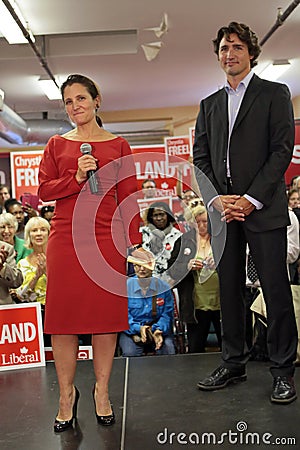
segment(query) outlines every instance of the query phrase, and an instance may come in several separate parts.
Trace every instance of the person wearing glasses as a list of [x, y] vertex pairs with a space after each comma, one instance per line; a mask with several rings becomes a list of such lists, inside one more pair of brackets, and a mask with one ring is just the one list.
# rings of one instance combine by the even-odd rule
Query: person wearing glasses
[[172, 330], [174, 305], [173, 295], [168, 284], [158, 278], [152, 276], [155, 263], [155, 258], [149, 258], [149, 253], [142, 248], [137, 250], [126, 260], [133, 263], [135, 276], [129, 277], [127, 281], [129, 330], [120, 333], [119, 344], [122, 351], [122, 356], [126, 357], [131, 356], [141, 356], [145, 352], [152, 352], [158, 355], [175, 354], [174, 339]]

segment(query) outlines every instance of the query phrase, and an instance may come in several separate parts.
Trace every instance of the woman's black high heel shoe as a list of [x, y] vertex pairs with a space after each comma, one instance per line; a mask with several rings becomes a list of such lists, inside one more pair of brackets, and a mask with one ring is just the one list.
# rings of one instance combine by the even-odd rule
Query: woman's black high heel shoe
[[62, 421], [55, 419], [54, 426], [54, 431], [57, 432], [62, 432], [70, 428], [72, 428], [73, 424], [73, 421], [76, 420], [77, 416], [77, 407], [80, 394], [76, 386], [75, 387], [75, 399], [74, 404], [72, 410], [72, 417], [70, 420]]
[[115, 417], [113, 409], [111, 404], [112, 414], [108, 415], [101, 415], [101, 416], [97, 414], [95, 398], [95, 385], [92, 392], [95, 409], [95, 413], [97, 420], [98, 423], [104, 426], [110, 426], [114, 424], [115, 422]]

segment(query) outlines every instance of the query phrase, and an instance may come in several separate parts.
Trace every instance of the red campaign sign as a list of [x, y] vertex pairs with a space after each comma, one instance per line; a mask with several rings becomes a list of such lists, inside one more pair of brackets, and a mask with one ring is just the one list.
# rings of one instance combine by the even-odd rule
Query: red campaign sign
[[132, 151], [134, 159], [136, 171], [136, 175], [138, 184], [138, 189], [141, 193], [141, 197], [143, 196], [142, 191], [142, 183], [147, 179], [154, 179], [156, 183], [156, 197], [158, 201], [162, 197], [176, 195], [176, 168], [174, 167], [169, 168], [167, 165], [165, 150], [165, 145], [150, 145], [148, 146], [133, 146]]
[[[78, 352], [77, 355], [77, 360], [92, 360], [93, 358], [92, 346], [79, 346]], [[45, 357], [46, 361], [54, 361], [53, 352], [52, 347], [45, 347]]]
[[14, 198], [20, 199], [23, 194], [26, 193], [33, 194], [33, 195], [37, 194], [38, 186], [38, 177], [39, 165], [42, 158], [43, 152], [42, 150], [33, 151], [11, 152], [10, 157], [11, 155], [11, 173], [12, 193]]
[[177, 136], [173, 137], [165, 137], [165, 146], [167, 166], [170, 168], [173, 167], [176, 169], [175, 182], [175, 186], [178, 180], [182, 181], [182, 190], [191, 189], [191, 180], [192, 178], [191, 167], [192, 147], [190, 147], [190, 141], [189, 136]]
[[300, 176], [300, 119], [296, 119], [298, 120], [295, 120], [295, 140], [292, 159], [290, 164], [285, 174], [285, 178], [287, 186], [288, 185], [290, 185], [291, 181], [292, 178], [296, 176]]
[[195, 139], [195, 127], [190, 127], [189, 130], [189, 143], [191, 150], [192, 153], [193, 151], [193, 147]]
[[43, 334], [40, 303], [27, 303], [22, 305], [1, 305], [0, 324], [0, 371], [15, 369], [31, 368], [32, 367], [45, 366], [45, 360], [43, 338]]
[[165, 145], [167, 161], [171, 164], [173, 161], [172, 157], [176, 157], [181, 158], [185, 161], [189, 160], [189, 159], [192, 155], [190, 146], [189, 141], [189, 136], [177, 136], [175, 137], [166, 137], [165, 140]]

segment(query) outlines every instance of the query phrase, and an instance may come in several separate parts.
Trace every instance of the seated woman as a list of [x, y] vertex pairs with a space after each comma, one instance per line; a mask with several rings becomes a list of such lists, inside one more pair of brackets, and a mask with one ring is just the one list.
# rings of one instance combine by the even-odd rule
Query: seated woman
[[206, 210], [204, 206], [200, 205], [190, 209], [187, 213], [191, 228], [188, 232], [184, 233], [175, 243], [171, 256], [168, 262], [169, 265], [168, 274], [172, 279], [174, 284], [178, 288], [180, 319], [187, 324], [187, 333], [189, 353], [200, 353], [204, 352], [207, 345], [207, 339], [209, 332], [211, 323], [213, 323], [218, 342], [218, 346], [221, 347], [220, 298], [218, 277], [215, 267], [207, 226], [208, 219]]
[[0, 239], [10, 244], [14, 247], [16, 255], [16, 262], [24, 258], [32, 252], [32, 250], [25, 247], [24, 239], [22, 239], [16, 235], [18, 228], [18, 222], [16, 217], [10, 213], [5, 213], [0, 215]]
[[119, 343], [123, 357], [134, 356], [141, 356], [145, 350], [153, 352], [159, 355], [175, 354], [174, 340], [172, 331], [173, 325], [173, 320], [174, 302], [172, 293], [168, 285], [158, 278], [152, 277], [152, 273], [154, 266], [154, 259], [149, 259], [148, 253], [142, 249], [138, 249], [133, 252], [131, 256], [128, 257], [128, 261], [133, 263], [136, 276], [129, 277], [127, 281], [128, 303], [129, 330], [120, 333]]
[[143, 244], [143, 248], [153, 253], [155, 257], [155, 267], [153, 273], [154, 276], [164, 279], [164, 273], [168, 267], [168, 260], [170, 257], [175, 242], [182, 233], [178, 229], [174, 227], [175, 220], [171, 210], [167, 204], [163, 202], [154, 202], [148, 209], [145, 218], [146, 224], [141, 228]]

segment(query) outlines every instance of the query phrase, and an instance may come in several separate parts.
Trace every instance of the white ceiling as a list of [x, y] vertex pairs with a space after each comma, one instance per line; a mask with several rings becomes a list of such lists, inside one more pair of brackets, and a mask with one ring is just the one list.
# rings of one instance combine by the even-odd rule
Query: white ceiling
[[[219, 28], [233, 20], [248, 24], [262, 39], [275, 23], [279, 5], [285, 12], [292, 0], [211, 0], [88, 0], [82, 1], [68, 0], [16, 0], [34, 35], [46, 36], [45, 56], [51, 70], [60, 83], [71, 73], [83, 73], [94, 79], [99, 85], [103, 94], [102, 108], [107, 111], [190, 105], [197, 105], [201, 98], [216, 90], [224, 81], [224, 76], [218, 65], [211, 42]], [[40, 118], [43, 111], [48, 112], [51, 118], [63, 117], [61, 101], [49, 101], [37, 85], [37, 78], [45, 73], [29, 45], [8, 45], [4, 38], [0, 38], [0, 87], [5, 93], [5, 104], [25, 118]], [[285, 22], [264, 45], [260, 58], [261, 66], [276, 59], [291, 59], [295, 63], [281, 80], [289, 85], [293, 96], [300, 96], [300, 53], [299, 49], [300, 35], [300, 6], [298, 6]], [[131, 54], [111, 54], [97, 55], [98, 47], [93, 36], [73, 39], [62, 39], [54, 52], [65, 56], [54, 56], [49, 52], [48, 35], [70, 33], [89, 33], [109, 30], [137, 30], [136, 52]], [[169, 18], [169, 31], [161, 38], [163, 45], [156, 59], [150, 62], [146, 60], [141, 44], [160, 40], [152, 32], [144, 29], [159, 25], [165, 12]], [[38, 37], [38, 46], [43, 41]], [[99, 40], [99, 53], [102, 44]]]

